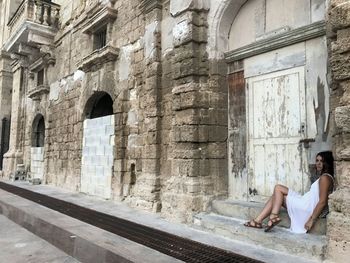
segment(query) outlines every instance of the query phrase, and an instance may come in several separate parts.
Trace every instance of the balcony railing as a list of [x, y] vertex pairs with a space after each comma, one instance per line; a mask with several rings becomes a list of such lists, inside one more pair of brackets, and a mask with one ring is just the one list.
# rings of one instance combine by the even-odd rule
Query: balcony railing
[[54, 3], [41, 0], [23, 0], [19, 7], [9, 21], [7, 25], [10, 31], [10, 35], [17, 31], [26, 21], [28, 21], [47, 26], [54, 28], [58, 28], [59, 22], [60, 10], [60, 6]]

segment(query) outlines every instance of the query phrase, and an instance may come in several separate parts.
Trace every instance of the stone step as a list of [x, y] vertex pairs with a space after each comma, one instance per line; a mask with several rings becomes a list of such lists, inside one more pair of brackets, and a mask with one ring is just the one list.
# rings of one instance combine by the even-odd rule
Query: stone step
[[[7, 192], [0, 189], [0, 213], [37, 236], [45, 240], [80, 262], [92, 263], [101, 262], [124, 262], [147, 263], [164, 263], [162, 262], [180, 263], [181, 261], [166, 255], [160, 252], [127, 239], [60, 213], [43, 206]], [[0, 258], [0, 262], [4, 262]]]
[[[211, 208], [211, 212], [220, 215], [240, 219], [247, 221], [257, 216], [263, 208], [264, 204], [256, 202], [249, 202], [229, 200], [213, 200]], [[327, 222], [325, 218], [319, 218], [315, 223], [310, 233], [318, 235], [325, 235], [327, 227]], [[286, 210], [286, 209], [282, 208], [280, 214], [282, 221], [279, 225], [281, 227], [290, 228], [290, 219]], [[267, 223], [267, 219], [266, 219], [264, 223]]]
[[245, 227], [243, 224], [245, 220], [236, 219], [211, 213], [200, 213], [194, 217], [194, 227], [233, 239], [239, 241], [274, 250], [296, 256], [319, 261], [324, 259], [326, 248], [326, 236], [307, 234], [296, 234], [289, 231], [288, 229], [276, 226], [271, 232], [266, 233], [261, 229], [257, 229]]

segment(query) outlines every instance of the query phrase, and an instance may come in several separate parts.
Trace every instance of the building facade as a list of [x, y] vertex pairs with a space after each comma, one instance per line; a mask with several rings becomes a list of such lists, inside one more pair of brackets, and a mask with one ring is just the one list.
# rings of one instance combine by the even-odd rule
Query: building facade
[[276, 183], [284, 184], [302, 193], [307, 191], [316, 153], [325, 150], [333, 150], [336, 161], [337, 190], [331, 197], [331, 212], [328, 218], [328, 258], [339, 262], [349, 256], [350, 174], [350, 135], [349, 98], [350, 86], [350, 2], [346, 0], [182, 0], [145, 0], [133, 1], [111, 0], [82, 0], [78, 1], [58, 0], [0, 0], [0, 124], [1, 138], [0, 159], [3, 178], [12, 178], [22, 173], [46, 183], [108, 199], [123, 201], [134, 207], [160, 213], [170, 220], [190, 222], [194, 214], [208, 209], [212, 200], [225, 198], [247, 202], [263, 202], [271, 193]]

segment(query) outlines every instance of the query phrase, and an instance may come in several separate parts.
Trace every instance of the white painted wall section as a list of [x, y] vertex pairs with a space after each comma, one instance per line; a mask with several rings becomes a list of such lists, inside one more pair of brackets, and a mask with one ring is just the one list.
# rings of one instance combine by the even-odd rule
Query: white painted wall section
[[269, 52], [249, 58], [244, 60], [244, 74], [246, 78], [263, 74], [270, 73], [291, 68], [300, 66], [304, 66], [306, 62], [305, 51], [305, 43], [299, 43], [294, 45], [286, 47]]
[[232, 25], [230, 33], [230, 49], [232, 50], [249, 44], [254, 42], [256, 38], [257, 32], [256, 23], [257, 25], [260, 20], [260, 24], [264, 24], [264, 20], [265, 20], [264, 16], [259, 16], [258, 13], [261, 8], [261, 0], [252, 0], [254, 1], [249, 1], [242, 7], [240, 11], [237, 15]]
[[300, 0], [266, 0], [266, 32], [272, 31], [285, 26], [289, 26], [292, 29], [307, 25], [311, 23], [310, 14], [310, 1]]
[[84, 121], [83, 153], [82, 154], [81, 185], [81, 192], [108, 199], [111, 197], [111, 184], [113, 168], [114, 154], [114, 115], [112, 115], [94, 119], [88, 119]]

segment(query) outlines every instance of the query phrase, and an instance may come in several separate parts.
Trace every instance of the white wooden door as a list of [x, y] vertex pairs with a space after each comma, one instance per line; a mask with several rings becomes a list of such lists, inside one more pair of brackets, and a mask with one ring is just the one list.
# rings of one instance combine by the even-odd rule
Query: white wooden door
[[248, 165], [249, 169], [248, 182], [248, 195], [250, 200], [263, 201], [272, 194], [274, 185], [278, 183], [286, 185], [296, 191], [303, 191], [303, 178], [305, 164], [303, 162], [303, 148], [299, 141], [305, 137], [306, 124], [305, 101], [305, 90], [304, 67], [298, 67], [290, 69], [251, 78], [247, 79], [248, 109]]

